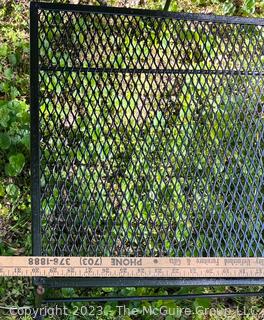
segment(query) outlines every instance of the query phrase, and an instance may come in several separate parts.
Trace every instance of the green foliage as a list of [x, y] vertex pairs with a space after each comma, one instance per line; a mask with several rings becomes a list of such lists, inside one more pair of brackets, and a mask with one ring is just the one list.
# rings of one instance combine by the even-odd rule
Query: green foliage
[[4, 133], [0, 133], [0, 147], [3, 151], [4, 150], [9, 148], [11, 144], [11, 140], [8, 134]]
[[223, 13], [226, 15], [231, 15], [235, 13], [236, 11], [236, 7], [233, 1], [225, 1], [223, 5]]
[[19, 174], [22, 170], [24, 166], [25, 162], [25, 158], [23, 154], [21, 153], [16, 153], [18, 154], [11, 155], [9, 158], [9, 162], [6, 166], [6, 171], [7, 175], [11, 176], [15, 176]]
[[28, 154], [29, 150], [29, 124], [28, 105], [22, 101], [13, 100], [11, 101], [4, 101], [0, 102], [0, 163], [1, 165], [0, 170], [4, 168], [4, 173], [8, 176], [14, 177], [19, 175], [23, 169], [27, 159], [29, 158]]
[[20, 189], [14, 184], [9, 184], [6, 188], [6, 192], [11, 198], [15, 199], [19, 197], [20, 193]]
[[228, 0], [223, 3], [223, 12], [225, 15], [242, 14], [246, 15], [253, 14], [255, 13], [257, 2], [256, 0], [244, 0], [242, 1]]
[[[29, 86], [29, 57], [28, 14], [27, 7], [23, 1], [19, 2], [3, 0], [0, 5], [0, 227], [1, 231], [0, 248], [0, 255], [30, 254], [30, 211], [29, 182], [29, 103], [28, 105], [29, 94], [28, 90]], [[27, 304], [31, 301], [28, 292], [30, 287], [28, 279], [16, 281], [0, 279], [0, 288], [1, 304]]]
[[[89, 237], [97, 228], [98, 242], [97, 254], [110, 255], [106, 248], [117, 248], [123, 239], [127, 239], [124, 250], [133, 252], [143, 246], [146, 254], [159, 254], [163, 242], [168, 255], [175, 255], [175, 248], [184, 247], [188, 242], [190, 250], [186, 254], [191, 255], [205, 254], [216, 234], [209, 222], [212, 217], [216, 220], [221, 217], [219, 224], [224, 227], [225, 215], [235, 217], [237, 208], [233, 205], [228, 207], [224, 213], [222, 204], [226, 194], [234, 193], [238, 175], [246, 184], [236, 192], [236, 203], [241, 203], [239, 194], [248, 189], [247, 210], [249, 216], [254, 215], [251, 205], [255, 201], [250, 189], [254, 177], [261, 180], [262, 170], [254, 170], [258, 163], [250, 164], [255, 152], [248, 143], [240, 148], [252, 177], [241, 176], [242, 164], [236, 164], [239, 154], [232, 148], [243, 140], [250, 141], [256, 139], [252, 133], [247, 131], [256, 103], [253, 89], [261, 91], [262, 82], [242, 76], [238, 78], [199, 74], [192, 74], [171, 76], [170, 81], [161, 75], [145, 75], [131, 76], [133, 87], [127, 89], [120, 97], [116, 90], [126, 84], [121, 75], [85, 73], [87, 74], [57, 72], [55, 76], [43, 75], [43, 82], [50, 93], [55, 91], [58, 98], [54, 104], [54, 96], [47, 97], [41, 106], [42, 117], [48, 125], [43, 126], [43, 144], [49, 147], [44, 149], [44, 176], [49, 177], [50, 167], [46, 165], [45, 159], [53, 159], [50, 164], [56, 169], [48, 181], [51, 192], [47, 194], [42, 206], [47, 222], [43, 243], [53, 241], [63, 246], [65, 238], [74, 226], [83, 241], [81, 254], [93, 253]], [[188, 25], [179, 26], [173, 25], [173, 32], [177, 31], [183, 47], [187, 48], [182, 56], [177, 57], [177, 61], [183, 68], [196, 70], [213, 67], [219, 64], [219, 51], [222, 69], [228, 68], [225, 57], [234, 51], [233, 44], [226, 41], [224, 45], [225, 30], [219, 26], [218, 32], [208, 32], [201, 28], [198, 32], [190, 29]], [[146, 28], [152, 38], [151, 45], [138, 39], [138, 33], [132, 33], [133, 26], [129, 24], [118, 32], [125, 40], [124, 57], [132, 45], [136, 52], [151, 50], [153, 55], [169, 49], [167, 44], [175, 43], [171, 25], [143, 25], [136, 21], [142, 33]], [[56, 218], [58, 200], [68, 213], [63, 237], [54, 235], [54, 227], [48, 221]], [[248, 43], [248, 35], [259, 32], [256, 27], [247, 26], [244, 31], [239, 50], [243, 50]], [[239, 244], [236, 234], [231, 236], [224, 230], [231, 251]], [[116, 59], [116, 54], [109, 47], [109, 59], [116, 68], [124, 62]], [[54, 51], [58, 61], [62, 56], [66, 65], [72, 64], [70, 58], [66, 58], [62, 48]], [[249, 54], [254, 50], [261, 54], [262, 47], [252, 38], [252, 45], [247, 48]], [[46, 29], [47, 36], [42, 42], [49, 41], [50, 47], [54, 47], [58, 40], [51, 37]], [[82, 218], [88, 211], [92, 213], [93, 218], [89, 223]], [[253, 62], [243, 59], [239, 65], [245, 69]], [[246, 107], [242, 117], [236, 118], [241, 112], [238, 102]], [[137, 55], [129, 55], [134, 64], [138, 63]], [[58, 196], [63, 186], [68, 197]], [[250, 225], [247, 233], [249, 238], [254, 225]], [[88, 51], [87, 44], [82, 43], [82, 50]], [[48, 59], [43, 51], [40, 59]], [[233, 36], [238, 38], [238, 31], [234, 30]], [[236, 174], [230, 187], [230, 177]], [[151, 242], [146, 240], [151, 231]], [[61, 131], [53, 130], [59, 124]], [[198, 237], [194, 230], [201, 230]], [[176, 63], [171, 56], [170, 64]], [[54, 55], [48, 57], [52, 63]], [[226, 247], [226, 242], [222, 240], [222, 246]], [[231, 226], [232, 220], [225, 223]], [[130, 31], [130, 38], [125, 36]], [[205, 235], [202, 230], [209, 230]], [[66, 27], [62, 23], [61, 30]], [[83, 110], [79, 107], [81, 102]]]
[[243, 12], [247, 13], [248, 14], [254, 13], [255, 12], [256, 2], [255, 0], [244, 0], [244, 2], [242, 8]]

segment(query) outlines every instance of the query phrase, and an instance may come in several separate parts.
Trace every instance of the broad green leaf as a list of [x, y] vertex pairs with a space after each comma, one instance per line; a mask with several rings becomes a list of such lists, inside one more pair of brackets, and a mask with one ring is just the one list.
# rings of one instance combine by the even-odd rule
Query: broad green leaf
[[18, 153], [9, 157], [9, 164], [7, 164], [6, 169], [6, 173], [11, 176], [15, 176], [19, 174], [22, 170], [24, 166], [25, 162], [25, 158], [23, 154], [22, 153]]
[[205, 308], [209, 308], [211, 304], [211, 300], [207, 298], [196, 298], [194, 302], [194, 306], [197, 308], [200, 307]]
[[230, 15], [235, 13], [236, 8], [233, 2], [231, 1], [226, 1], [223, 5], [223, 12], [225, 15], [228, 14]]
[[0, 208], [0, 216], [4, 217], [8, 215], [9, 209], [6, 207], [2, 207], [4, 208]]
[[11, 85], [10, 92], [11, 98], [13, 99], [20, 95], [20, 93], [16, 87], [12, 86]]
[[5, 150], [9, 148], [11, 144], [11, 140], [8, 134], [6, 133], [0, 133], [0, 149], [1, 149]]
[[7, 68], [6, 70], [5, 68], [4, 75], [8, 80], [11, 80], [13, 76], [13, 72], [11, 68]]
[[0, 185], [0, 196], [4, 196], [5, 192], [5, 190], [3, 186], [3, 185]]
[[9, 54], [8, 57], [9, 62], [11, 65], [15, 65], [17, 63], [17, 59], [15, 54]]
[[10, 121], [9, 111], [5, 104], [4, 106], [1, 106], [0, 111], [0, 126], [5, 127], [7, 127], [8, 123], [9, 119]]
[[5, 171], [6, 175], [11, 176], [15, 176], [17, 175], [16, 170], [9, 164], [11, 163], [7, 163], [5, 166]]
[[243, 5], [242, 10], [249, 14], [252, 13], [256, 12], [255, 11], [256, 1], [254, 0], [244, 0], [244, 1]]
[[28, 149], [30, 149], [30, 137], [28, 133], [26, 134], [25, 134], [21, 141], [23, 145], [26, 145], [24, 146]]
[[6, 188], [6, 193], [10, 196], [16, 198], [19, 196], [20, 192], [19, 188], [14, 184], [9, 184]]
[[0, 46], [0, 56], [6, 57], [4, 56], [6, 56], [8, 51], [8, 47], [6, 43], [2, 44]]

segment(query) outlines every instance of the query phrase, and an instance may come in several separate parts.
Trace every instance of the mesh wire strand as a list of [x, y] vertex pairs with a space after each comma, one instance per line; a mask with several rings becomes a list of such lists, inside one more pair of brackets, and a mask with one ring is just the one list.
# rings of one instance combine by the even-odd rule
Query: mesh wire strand
[[263, 103], [264, 27], [256, 25], [218, 23], [180, 19], [82, 12], [39, 10], [39, 89], [41, 196], [41, 242], [43, 255], [131, 256], [264, 256], [263, 225]]

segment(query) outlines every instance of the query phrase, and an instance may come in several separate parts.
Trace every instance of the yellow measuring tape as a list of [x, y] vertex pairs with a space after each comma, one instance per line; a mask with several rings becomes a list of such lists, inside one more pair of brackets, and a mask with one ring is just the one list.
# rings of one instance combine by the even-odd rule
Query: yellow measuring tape
[[130, 277], [185, 278], [239, 278], [243, 277], [256, 278], [264, 277], [264, 258], [225, 258], [223, 257], [215, 258], [201, 257], [203, 258], [185, 257], [174, 258], [166, 257], [68, 257], [51, 257], [0, 256], [0, 276], [54, 277]]

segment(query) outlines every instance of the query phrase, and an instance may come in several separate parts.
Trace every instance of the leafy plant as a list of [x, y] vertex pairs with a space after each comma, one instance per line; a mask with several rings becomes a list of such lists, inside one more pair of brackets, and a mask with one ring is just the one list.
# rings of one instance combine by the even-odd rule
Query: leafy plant
[[15, 100], [10, 101], [4, 101], [0, 102], [0, 157], [2, 164], [2, 168], [4, 167], [5, 175], [13, 177], [18, 176], [22, 171], [24, 167], [27, 157], [28, 159], [29, 143], [29, 124], [28, 105], [21, 101]]
[[244, 0], [243, 6], [242, 7], [242, 11], [248, 14], [251, 14], [255, 12], [256, 5], [256, 1], [254, 0]]
[[226, 15], [231, 15], [235, 13], [236, 11], [236, 7], [233, 1], [232, 0], [230, 1], [225, 1], [223, 5], [223, 13]]

